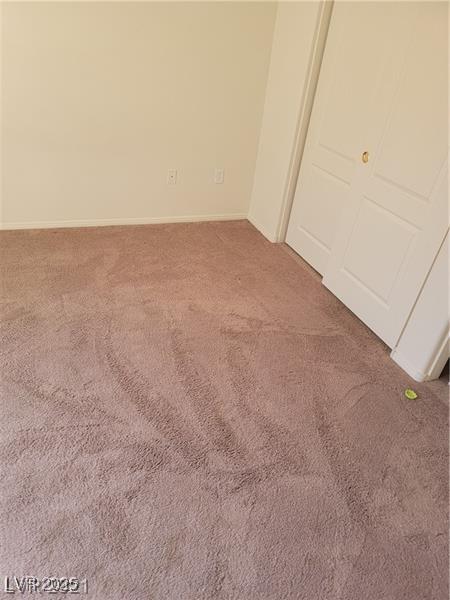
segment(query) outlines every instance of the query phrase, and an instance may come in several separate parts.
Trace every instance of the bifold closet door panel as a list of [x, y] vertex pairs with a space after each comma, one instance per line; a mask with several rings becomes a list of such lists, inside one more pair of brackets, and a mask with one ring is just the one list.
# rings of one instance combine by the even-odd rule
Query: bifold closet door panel
[[394, 51], [401, 17], [396, 3], [337, 2], [334, 6], [323, 60], [289, 224], [286, 242], [322, 275], [326, 270], [338, 226], [344, 209], [348, 204], [353, 182], [372, 117], [373, 103], [377, 101], [375, 95], [386, 64]]
[[[401, 17], [392, 54], [384, 66], [379, 83], [376, 88], [364, 140], [359, 149], [358, 163], [326, 269], [323, 283], [392, 348], [396, 343], [448, 228], [448, 97], [448, 66], [447, 61], [448, 3], [439, 2], [399, 3], [394, 8]], [[382, 29], [379, 33], [381, 46], [385, 37]], [[386, 3], [379, 3], [379, 10], [384, 12]]]

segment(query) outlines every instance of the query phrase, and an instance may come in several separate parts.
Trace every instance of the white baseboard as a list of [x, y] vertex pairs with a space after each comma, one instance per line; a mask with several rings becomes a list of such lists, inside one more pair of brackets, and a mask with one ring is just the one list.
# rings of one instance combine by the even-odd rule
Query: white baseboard
[[157, 217], [100, 219], [81, 220], [42, 221], [28, 222], [5, 222], [0, 224], [0, 230], [14, 230], [37, 229], [62, 228], [89, 227], [109, 226], [132, 225], [157, 224], [172, 223], [195, 222], [214, 221], [243, 220], [247, 219], [247, 213], [235, 213], [233, 214], [218, 214]]
[[425, 370], [415, 366], [405, 355], [404, 351], [399, 351], [399, 346], [393, 349], [390, 355], [394, 362], [410, 375], [413, 379], [419, 382], [432, 381], [440, 377], [447, 361], [450, 355], [450, 342], [448, 330], [443, 337], [442, 342], [437, 348], [434, 355], [425, 358], [423, 365], [425, 365]]
[[392, 349], [390, 356], [395, 363], [400, 367], [411, 377], [418, 382], [423, 382], [429, 380], [428, 374], [423, 372], [417, 368], [396, 349]]
[[254, 220], [254, 218], [249, 215], [245, 217], [266, 239], [273, 243], [275, 243], [278, 241], [275, 236], [275, 235], [267, 231], [267, 229], [261, 226], [260, 226], [258, 222]]

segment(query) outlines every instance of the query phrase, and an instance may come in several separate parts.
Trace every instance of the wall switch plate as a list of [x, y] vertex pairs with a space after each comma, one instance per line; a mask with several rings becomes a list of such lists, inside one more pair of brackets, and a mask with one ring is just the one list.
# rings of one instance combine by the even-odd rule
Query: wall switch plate
[[169, 169], [167, 172], [167, 184], [170, 185], [176, 185], [177, 181], [177, 170], [175, 169]]
[[214, 183], [217, 184], [223, 184], [224, 182], [224, 169], [218, 168], [216, 168], [214, 174]]

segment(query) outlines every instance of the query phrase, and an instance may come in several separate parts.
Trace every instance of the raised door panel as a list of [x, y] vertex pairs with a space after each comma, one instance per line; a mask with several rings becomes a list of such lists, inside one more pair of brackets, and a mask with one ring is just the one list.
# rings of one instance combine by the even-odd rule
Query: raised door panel
[[416, 18], [416, 23], [407, 48], [406, 59], [373, 170], [373, 177], [379, 177], [392, 185], [425, 201], [429, 200], [447, 153], [447, 140], [443, 128], [448, 118], [448, 106], [446, 89], [447, 53], [446, 43], [447, 35], [447, 20], [445, 16], [446, 7], [443, 3], [429, 5], [425, 10], [420, 9]]

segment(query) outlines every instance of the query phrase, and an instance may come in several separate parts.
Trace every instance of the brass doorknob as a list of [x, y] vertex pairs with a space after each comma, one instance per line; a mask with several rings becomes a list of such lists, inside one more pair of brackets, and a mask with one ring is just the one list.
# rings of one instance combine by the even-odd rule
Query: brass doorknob
[[369, 155], [368, 151], [364, 151], [362, 154], [362, 161], [363, 163], [367, 163], [369, 159]]

